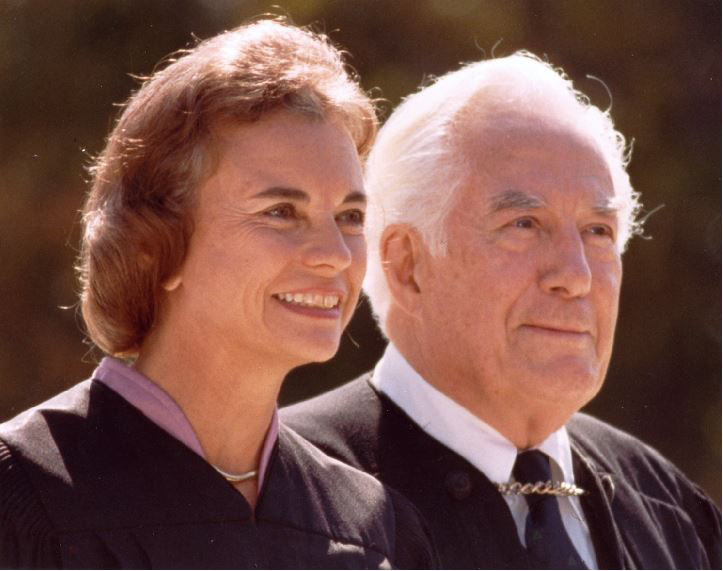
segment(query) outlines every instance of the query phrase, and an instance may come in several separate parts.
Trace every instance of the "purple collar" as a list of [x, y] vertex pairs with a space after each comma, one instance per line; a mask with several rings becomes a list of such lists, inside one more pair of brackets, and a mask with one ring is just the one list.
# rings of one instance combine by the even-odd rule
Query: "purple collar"
[[[206, 459], [200, 443], [190, 423], [182, 410], [172, 397], [159, 386], [136, 369], [113, 357], [105, 357], [93, 373], [93, 377], [117, 393], [141, 412], [149, 419], [203, 458]], [[260, 495], [270, 455], [278, 436], [278, 414], [275, 408], [263, 446], [259, 465], [258, 492]]]

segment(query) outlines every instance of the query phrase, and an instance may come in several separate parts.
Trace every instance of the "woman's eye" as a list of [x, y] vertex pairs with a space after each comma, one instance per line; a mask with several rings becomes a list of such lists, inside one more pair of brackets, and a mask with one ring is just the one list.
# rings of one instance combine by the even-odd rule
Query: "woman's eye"
[[337, 221], [342, 224], [354, 226], [363, 226], [365, 218], [365, 212], [361, 210], [357, 209], [353, 209], [340, 213], [337, 217]]
[[293, 205], [289, 204], [281, 204], [273, 207], [264, 211], [264, 215], [274, 218], [285, 219], [294, 219], [297, 215], [296, 210]]

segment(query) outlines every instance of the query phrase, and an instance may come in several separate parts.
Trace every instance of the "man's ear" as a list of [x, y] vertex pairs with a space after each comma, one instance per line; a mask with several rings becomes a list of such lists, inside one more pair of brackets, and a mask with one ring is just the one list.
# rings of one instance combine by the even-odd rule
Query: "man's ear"
[[396, 305], [410, 315], [417, 315], [420, 306], [429, 254], [423, 239], [416, 229], [406, 224], [394, 224], [386, 227], [380, 239], [380, 256], [389, 289]]

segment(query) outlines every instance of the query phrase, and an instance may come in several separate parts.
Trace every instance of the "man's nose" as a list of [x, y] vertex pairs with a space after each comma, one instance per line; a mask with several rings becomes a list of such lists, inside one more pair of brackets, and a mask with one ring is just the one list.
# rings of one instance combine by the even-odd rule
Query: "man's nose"
[[321, 223], [309, 229], [303, 248], [302, 260], [305, 265], [327, 275], [333, 276], [349, 267], [352, 261], [352, 253], [340, 229], [335, 221]]
[[583, 238], [576, 229], [558, 235], [550, 244], [550, 251], [540, 276], [540, 285], [546, 292], [560, 295], [571, 298], [583, 297], [590, 292], [592, 279], [591, 269], [588, 261]]

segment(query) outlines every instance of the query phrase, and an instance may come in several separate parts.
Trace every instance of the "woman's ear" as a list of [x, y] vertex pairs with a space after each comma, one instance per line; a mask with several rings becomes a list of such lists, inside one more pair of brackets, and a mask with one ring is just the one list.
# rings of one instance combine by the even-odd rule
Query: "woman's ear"
[[410, 225], [404, 224], [393, 224], [386, 227], [380, 239], [380, 257], [389, 289], [396, 305], [410, 315], [416, 315], [419, 309], [421, 294], [424, 288], [425, 277], [429, 254], [425, 244], [418, 231]]
[[172, 292], [180, 286], [182, 282], [182, 278], [180, 274], [175, 274], [162, 282], [161, 285], [164, 290], [168, 292]]

